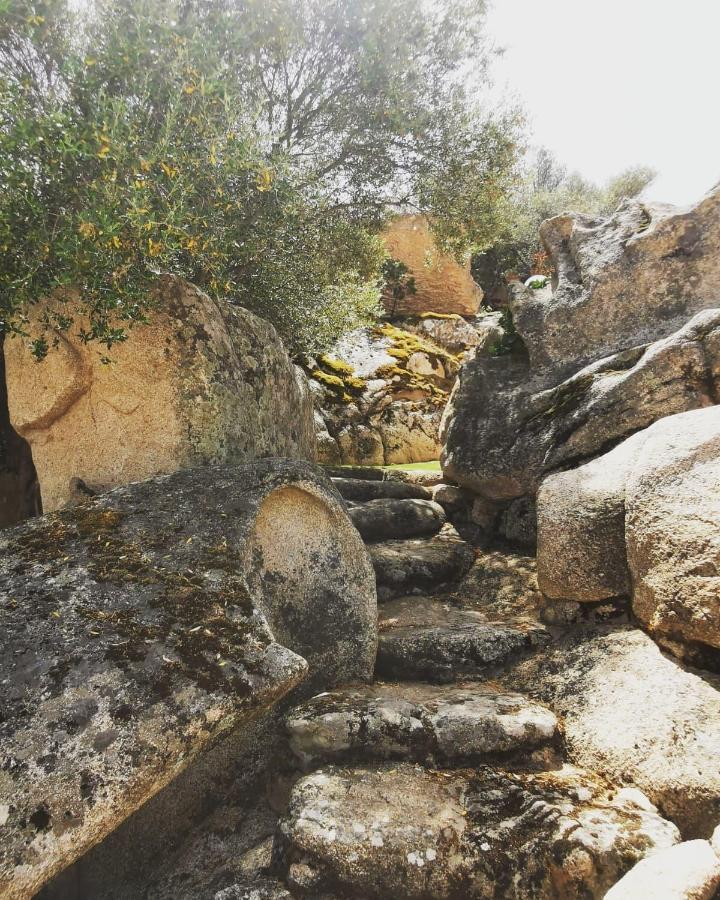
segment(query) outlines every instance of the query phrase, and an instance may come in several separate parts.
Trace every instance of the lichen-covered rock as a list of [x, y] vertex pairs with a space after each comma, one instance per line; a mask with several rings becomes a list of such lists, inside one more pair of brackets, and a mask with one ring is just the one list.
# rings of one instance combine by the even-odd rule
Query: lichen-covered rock
[[720, 398], [720, 310], [714, 309], [700, 312], [675, 334], [651, 344], [632, 348], [592, 363], [559, 383], [534, 376], [529, 369], [527, 358], [520, 350], [496, 357], [480, 350], [464, 364], [444, 414], [440, 432], [444, 445], [441, 457], [445, 475], [490, 500], [506, 502], [522, 496], [534, 496], [544, 476], [601, 454], [610, 446], [663, 417], [711, 405]]
[[330, 464], [377, 465], [429, 461], [439, 456], [438, 430], [442, 412], [460, 363], [461, 354], [447, 350], [409, 322], [397, 323], [358, 329], [343, 338], [328, 353], [309, 363], [308, 368], [319, 420], [318, 431], [321, 461]]
[[269, 459], [237, 467], [214, 467], [180, 472], [123, 487], [86, 503], [7, 530], [0, 540], [0, 599], [2, 606], [0, 765], [0, 808], [4, 835], [0, 844], [0, 894], [23, 899], [121, 823], [223, 735], [263, 713], [301, 680], [329, 686], [349, 677], [369, 678], [374, 664], [377, 628], [374, 578], [365, 548], [330, 483], [309, 464]]
[[304, 764], [352, 759], [372, 760], [394, 758], [450, 763], [515, 755], [525, 764], [537, 763], [541, 757], [531, 757], [534, 750], [551, 745], [558, 732], [558, 721], [551, 711], [519, 694], [499, 691], [479, 684], [470, 683], [441, 687], [419, 683], [391, 683], [349, 688], [322, 694], [295, 708], [286, 720], [292, 750]]
[[638, 900], [651, 897], [660, 900], [713, 900], [720, 885], [720, 860], [708, 841], [696, 840], [681, 843], [653, 854], [637, 863], [605, 896], [605, 900]]
[[545, 641], [545, 630], [540, 626], [494, 620], [478, 610], [464, 608], [432, 597], [411, 596], [393, 599], [383, 605], [379, 625], [380, 630], [376, 668], [377, 675], [384, 678], [419, 679], [437, 682], [449, 682], [456, 678], [482, 675]]
[[707, 673], [701, 676], [684, 668], [675, 660], [665, 657], [652, 639], [635, 627], [572, 629], [554, 645], [518, 664], [503, 681], [508, 689], [531, 692], [534, 698], [549, 705], [562, 719], [568, 753], [572, 763], [602, 773], [616, 784], [636, 784], [681, 831], [684, 838], [709, 838], [720, 819], [720, 681]]
[[538, 498], [539, 522], [538, 569], [541, 589], [550, 597], [582, 601], [595, 600], [630, 593], [635, 614], [653, 633], [671, 640], [701, 643], [720, 648], [720, 533], [717, 527], [720, 517], [720, 405], [665, 418], [633, 436], [606, 455], [575, 470], [551, 476], [543, 483]]
[[436, 587], [459, 580], [472, 565], [474, 554], [469, 544], [461, 538], [450, 524], [445, 524], [439, 533], [430, 538], [391, 540], [369, 546], [370, 557], [376, 574], [379, 597], [384, 600], [389, 595]]
[[469, 349], [478, 345], [481, 341], [479, 330], [484, 317], [469, 321], [458, 314], [451, 314], [440, 317], [436, 317], [429, 313], [421, 317], [416, 328], [441, 346], [452, 352], [457, 352]]
[[681, 209], [626, 199], [609, 218], [599, 219], [577, 214], [564, 214], [544, 222], [539, 232], [557, 275], [554, 289], [524, 289], [513, 305], [515, 325], [526, 345], [533, 370], [563, 374], [575, 371], [593, 360], [664, 337], [681, 327], [694, 313], [717, 304], [720, 293], [720, 185], [693, 207]]
[[398, 538], [409, 538], [422, 535], [433, 535], [440, 531], [446, 520], [445, 512], [440, 505], [430, 500], [414, 499], [377, 499], [353, 506], [349, 510], [350, 519], [366, 541], [372, 542]]
[[317, 896], [327, 889], [347, 896], [369, 898], [475, 898], [502, 897], [511, 900], [602, 898], [609, 887], [644, 855], [672, 846], [679, 839], [674, 825], [662, 819], [639, 791], [612, 793], [594, 777], [568, 767], [558, 772], [519, 775], [484, 767], [477, 772], [434, 773], [403, 764], [369, 769], [328, 767], [301, 780], [293, 790], [288, 815], [282, 823], [278, 841], [291, 888], [305, 896]]
[[[83, 343], [77, 335], [81, 318], [66, 332], [57, 334], [59, 345], [41, 364], [34, 361], [21, 339], [6, 339], [5, 348], [9, 410], [13, 427], [29, 442], [40, 485], [44, 512], [52, 511], [77, 498], [72, 489], [77, 478], [94, 491], [186, 468], [223, 463], [236, 464], [259, 457], [276, 456], [314, 459], [316, 451], [312, 401], [304, 375], [292, 364], [273, 326], [240, 307], [214, 300], [183, 280], [165, 275], [156, 287], [158, 304], [149, 324], [134, 326], [127, 342], [112, 347], [112, 364], [103, 364], [97, 345]], [[40, 317], [43, 308], [36, 307], [31, 316]]]
[[390, 256], [406, 265], [414, 280], [415, 292], [407, 292], [403, 299], [389, 298], [385, 301], [387, 312], [393, 317], [428, 312], [474, 316], [478, 311], [483, 295], [482, 290], [471, 276], [469, 255], [464, 265], [460, 265], [452, 255], [438, 251], [427, 220], [423, 215], [402, 215], [392, 220], [384, 235], [384, 239]]

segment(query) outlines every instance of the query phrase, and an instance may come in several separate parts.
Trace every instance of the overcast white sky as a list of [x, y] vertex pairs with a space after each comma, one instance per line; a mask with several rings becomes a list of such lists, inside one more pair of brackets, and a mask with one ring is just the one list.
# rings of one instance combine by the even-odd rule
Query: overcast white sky
[[494, 0], [488, 23], [494, 41], [508, 50], [498, 62], [495, 77], [524, 103], [537, 144], [549, 147], [566, 165], [599, 182], [632, 164], [648, 164], [660, 173], [646, 195], [651, 199], [683, 204], [695, 201], [720, 180], [720, 0]]

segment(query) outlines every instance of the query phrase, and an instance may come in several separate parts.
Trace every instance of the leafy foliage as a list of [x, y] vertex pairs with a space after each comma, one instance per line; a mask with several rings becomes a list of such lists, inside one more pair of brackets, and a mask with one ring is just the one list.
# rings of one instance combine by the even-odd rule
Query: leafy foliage
[[509, 225], [481, 258], [474, 260], [475, 275], [489, 293], [503, 274], [515, 273], [523, 280], [535, 272], [547, 274], [547, 261], [539, 240], [539, 228], [543, 220], [567, 211], [606, 216], [614, 211], [622, 199], [635, 197], [653, 181], [656, 173], [645, 167], [632, 167], [611, 179], [603, 188], [575, 173], [569, 173], [548, 151], [541, 149], [510, 201], [510, 211], [507, 216]]
[[410, 0], [179, 0], [99, 0], [77, 7], [68, 0], [0, 0], [0, 332], [27, 331], [27, 305], [50, 295], [55, 301], [42, 333], [32, 335], [34, 354], [44, 356], [58, 329], [68, 328], [80, 311], [90, 320], [81, 337], [111, 346], [152, 311], [149, 284], [161, 271], [182, 275], [215, 296], [225, 296], [271, 319], [294, 352], [316, 352], [376, 311], [383, 251], [378, 235], [389, 202], [410, 202], [432, 215], [442, 237], [456, 249], [488, 238], [516, 163], [515, 119], [481, 114], [463, 89], [461, 74], [470, 57], [481, 72], [488, 57], [482, 46], [483, 0], [441, 0], [431, 5]]

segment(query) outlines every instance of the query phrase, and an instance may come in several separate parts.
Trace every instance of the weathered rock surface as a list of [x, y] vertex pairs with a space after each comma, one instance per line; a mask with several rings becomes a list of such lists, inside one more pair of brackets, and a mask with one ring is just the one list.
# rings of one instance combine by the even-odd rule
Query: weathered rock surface
[[0, 578], [3, 628], [0, 743], [0, 808], [4, 820], [0, 851], [0, 893], [10, 898], [25, 897], [107, 834], [181, 772], [187, 764], [237, 726], [260, 715], [303, 678], [329, 686], [353, 672], [361, 679], [371, 676], [376, 646], [376, 609], [373, 573], [365, 550], [331, 484], [307, 463], [273, 460], [236, 467], [202, 468], [130, 485], [76, 507], [34, 520], [3, 533]]
[[503, 682], [509, 689], [525, 691], [548, 705], [562, 718], [569, 757], [576, 764], [603, 774], [616, 784], [635, 783], [680, 829], [684, 838], [709, 838], [720, 819], [720, 682], [712, 676], [695, 674], [661, 653], [655, 642], [644, 633], [629, 626], [617, 629], [573, 630], [556, 644], [518, 664]]
[[386, 299], [386, 308], [390, 315], [395, 316], [431, 312], [472, 316], [477, 313], [482, 299], [482, 290], [473, 279], [470, 273], [470, 258], [461, 266], [452, 255], [440, 252], [435, 244], [427, 219], [421, 215], [402, 215], [393, 220], [384, 234], [384, 239], [390, 256], [406, 265], [415, 282], [415, 293], [407, 293], [402, 300]]
[[484, 767], [474, 772], [434, 773], [402, 764], [392, 768], [325, 768], [301, 780], [292, 791], [289, 814], [282, 823], [280, 835], [289, 884], [302, 895], [315, 896], [329, 889], [348, 896], [409, 898], [502, 897], [511, 900], [535, 900], [539, 897], [574, 898], [602, 898], [609, 887], [644, 855], [672, 846], [678, 839], [676, 828], [661, 818], [639, 791], [610, 793], [599, 781], [577, 770], [519, 775]]
[[447, 682], [459, 677], [484, 674], [544, 641], [545, 629], [529, 627], [523, 622], [516, 625], [495, 621], [479, 611], [460, 607], [431, 597], [413, 596], [394, 599], [382, 605], [376, 672], [379, 677]]
[[655, 898], [659, 900], [713, 900], [716, 890], [720, 885], [720, 860], [708, 841], [696, 840], [681, 843], [653, 854], [637, 863], [605, 896], [605, 900], [639, 900], [643, 898]]
[[440, 531], [446, 520], [445, 512], [440, 505], [430, 500], [408, 499], [377, 499], [353, 506], [348, 511], [352, 522], [366, 541], [380, 541], [397, 538], [407, 538], [423, 535], [433, 535]]
[[439, 458], [438, 430], [442, 412], [460, 364], [461, 354], [447, 350], [409, 321], [358, 329], [345, 336], [327, 353], [308, 363], [310, 381], [315, 400], [320, 460], [327, 464], [377, 465], [426, 461]]
[[430, 314], [425, 314], [420, 319], [416, 327], [418, 331], [425, 334], [441, 346], [452, 352], [463, 351], [476, 346], [481, 340], [479, 330], [484, 318], [479, 317], [472, 323], [456, 314], [452, 314], [441, 317], [434, 317]]
[[533, 370], [566, 373], [602, 357], [663, 337], [680, 328], [694, 313], [717, 304], [720, 293], [720, 185], [693, 207], [682, 209], [646, 203], [639, 200], [625, 200], [610, 218], [594, 219], [580, 214], [560, 215], [542, 224], [541, 237], [558, 277], [555, 290], [524, 291], [522, 301], [513, 305], [515, 324], [528, 349]]
[[479, 346], [465, 363], [445, 413], [441, 429], [443, 469], [450, 479], [492, 500], [505, 501], [535, 493], [543, 476], [598, 456], [624, 438], [663, 417], [717, 403], [720, 366], [720, 264], [716, 250], [720, 244], [720, 186], [690, 211], [654, 207], [628, 200], [607, 220], [591, 220], [583, 216], [560, 216], [543, 224], [542, 234], [558, 274], [557, 285], [538, 290], [511, 285], [503, 337]]
[[458, 580], [472, 565], [474, 553], [469, 544], [462, 539], [451, 525], [445, 524], [440, 532], [429, 539], [391, 540], [371, 545], [368, 550], [376, 574], [379, 598], [384, 599], [389, 595], [430, 588]]
[[542, 485], [538, 498], [539, 522], [538, 568], [541, 589], [550, 597], [578, 600], [594, 600], [631, 593], [634, 613], [651, 631], [671, 640], [699, 642], [720, 648], [720, 533], [717, 526], [720, 519], [720, 406], [665, 418], [624, 442], [608, 454], [573, 471], [550, 476]]
[[426, 684], [392, 683], [349, 688], [319, 695], [294, 709], [287, 721], [291, 749], [303, 763], [334, 762], [345, 759], [379, 759], [398, 758], [449, 763], [521, 753], [529, 763], [532, 751], [551, 744], [557, 735], [558, 721], [551, 711], [519, 694], [509, 693], [472, 683], [441, 687]]
[[[293, 366], [273, 326], [246, 310], [212, 299], [185, 281], [166, 275], [158, 283], [160, 307], [148, 325], [135, 325], [129, 340], [112, 348], [112, 365], [103, 365], [97, 345], [85, 344], [76, 336], [81, 320], [66, 333], [58, 333], [59, 347], [37, 364], [19, 338], [5, 341], [8, 396], [11, 421], [17, 432], [30, 443], [46, 513], [77, 499], [73, 486], [78, 479], [95, 491], [186, 468], [223, 463], [235, 464], [266, 456], [315, 458], [316, 445], [312, 400], [304, 375]], [[43, 310], [36, 308], [32, 316], [40, 316]]]
[[593, 363], [559, 383], [534, 376], [522, 351], [496, 356], [479, 351], [464, 364], [444, 415], [441, 430], [443, 468], [446, 476], [491, 500], [502, 501], [536, 493], [543, 476], [599, 455], [624, 438], [666, 416], [711, 405], [720, 398], [720, 310], [702, 311], [677, 332], [655, 343], [627, 349]]
[[628, 562], [633, 582], [633, 612], [652, 632], [673, 640], [702, 642], [716, 648], [720, 647], [720, 406], [665, 419], [647, 430], [641, 458], [630, 472], [626, 488], [626, 535]]
[[334, 485], [343, 498], [354, 501], [366, 501], [380, 499], [420, 499], [429, 500], [433, 498], [431, 491], [422, 485], [393, 480], [369, 480], [361, 478], [342, 478], [336, 477], [332, 479]]

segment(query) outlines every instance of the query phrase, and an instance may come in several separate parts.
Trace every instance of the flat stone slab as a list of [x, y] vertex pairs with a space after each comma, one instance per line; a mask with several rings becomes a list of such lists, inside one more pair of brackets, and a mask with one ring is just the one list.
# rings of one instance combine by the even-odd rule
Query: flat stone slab
[[376, 481], [352, 478], [345, 478], [333, 477], [332, 480], [334, 485], [343, 498], [354, 501], [367, 501], [379, 499], [417, 499], [432, 500], [431, 490], [419, 484], [409, 483], [397, 480], [388, 480]]
[[430, 500], [410, 499], [376, 499], [349, 508], [349, 516], [365, 541], [379, 541], [433, 535], [440, 531], [446, 520], [446, 514], [440, 505]]
[[541, 627], [515, 626], [489, 620], [482, 612], [458, 607], [428, 596], [410, 596], [392, 600], [382, 606], [380, 622], [376, 676], [381, 678], [416, 679], [445, 682], [466, 676], [479, 676], [545, 641], [547, 632]]
[[631, 626], [609, 627], [588, 629], [572, 628], [544, 652], [521, 661], [503, 676], [503, 683], [509, 690], [532, 691], [533, 696], [551, 706], [563, 719], [567, 749], [574, 764], [600, 771], [616, 783], [631, 780], [681, 829], [684, 838], [709, 838], [720, 819], [720, 677], [687, 669], [675, 659], [666, 657], [654, 641], [642, 631]]
[[439, 533], [431, 538], [387, 541], [369, 546], [370, 557], [376, 573], [379, 600], [385, 599], [385, 595], [407, 594], [415, 589], [426, 590], [459, 580], [470, 568], [475, 557], [472, 547], [460, 537], [451, 525], [446, 524]]
[[332, 478], [344, 478], [359, 479], [371, 481], [383, 481], [385, 477], [385, 472], [383, 468], [379, 466], [362, 466], [358, 465], [338, 466], [327, 465], [322, 468], [328, 476]]
[[0, 773], [0, 896], [24, 899], [103, 838], [177, 776], [197, 756], [242, 724], [258, 718], [308, 675], [321, 688], [337, 684], [337, 670], [360, 667], [359, 680], [370, 676], [375, 655], [377, 619], [372, 570], [363, 544], [326, 479], [307, 463], [264, 459], [244, 466], [189, 470], [123, 487], [73, 508], [32, 520], [0, 534]]
[[477, 771], [435, 772], [402, 763], [368, 768], [327, 767], [299, 781], [292, 792], [288, 815], [281, 824], [275, 849], [283, 861], [290, 889], [313, 898], [325, 891], [365, 898], [432, 898], [436, 900], [497, 897], [506, 900], [535, 900], [552, 897], [599, 898], [644, 855], [672, 846], [680, 839], [676, 827], [662, 818], [639, 790], [610, 791], [595, 777], [568, 767], [556, 772], [513, 774], [486, 766]]
[[542, 763], [540, 755], [532, 761], [529, 754], [541, 747], [549, 747], [558, 734], [558, 720], [550, 710], [517, 693], [511, 693], [472, 683], [442, 687], [419, 683], [391, 683], [357, 686], [321, 694], [294, 709], [286, 720], [292, 751], [305, 765], [351, 759], [379, 760], [393, 758], [449, 763], [521, 754], [527, 763]]

